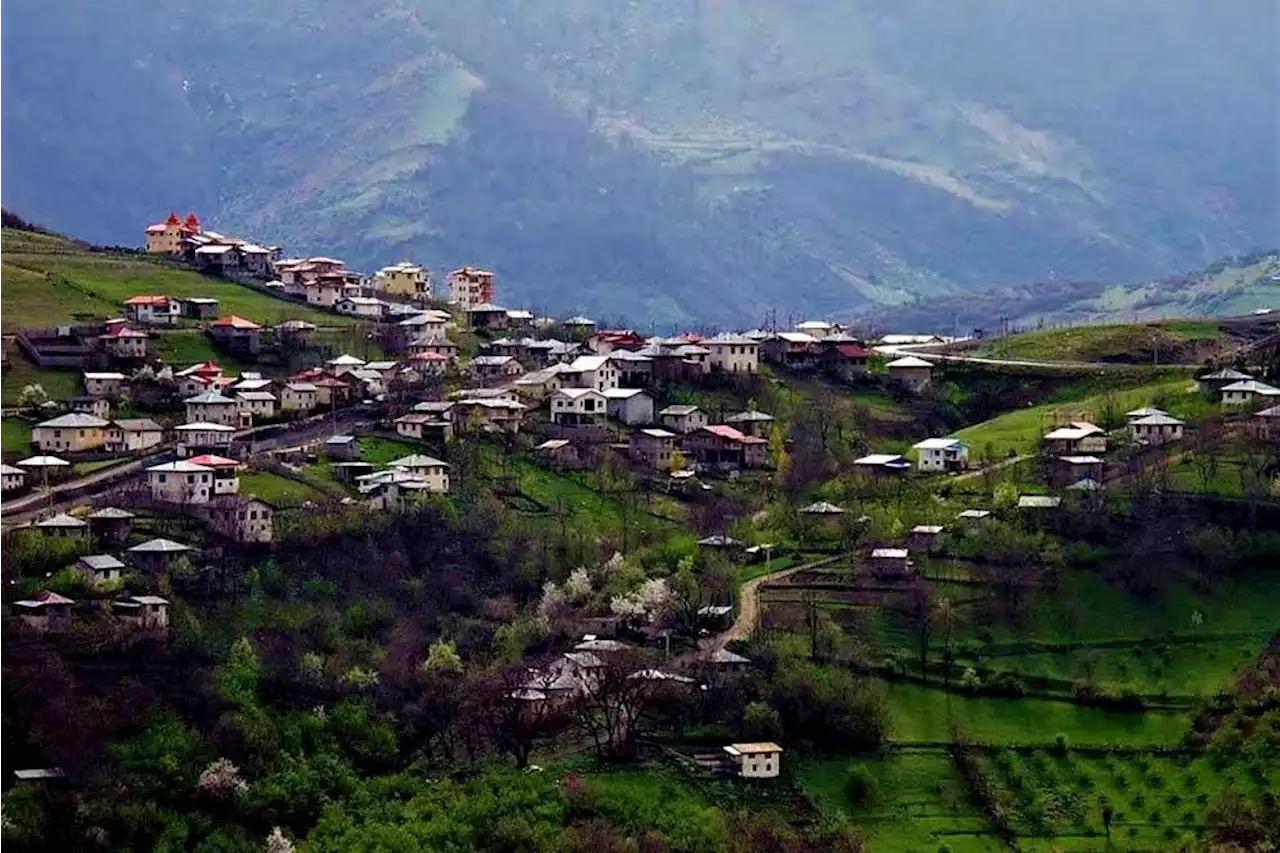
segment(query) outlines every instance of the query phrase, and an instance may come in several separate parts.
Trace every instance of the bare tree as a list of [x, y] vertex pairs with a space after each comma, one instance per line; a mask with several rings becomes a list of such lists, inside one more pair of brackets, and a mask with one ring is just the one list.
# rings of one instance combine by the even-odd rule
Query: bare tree
[[600, 758], [625, 758], [634, 755], [638, 735], [649, 714], [656, 709], [658, 695], [663, 682], [649, 676], [643, 656], [632, 653], [613, 655], [600, 667], [593, 669], [585, 678], [585, 688], [573, 708], [574, 721], [583, 733], [592, 739]]

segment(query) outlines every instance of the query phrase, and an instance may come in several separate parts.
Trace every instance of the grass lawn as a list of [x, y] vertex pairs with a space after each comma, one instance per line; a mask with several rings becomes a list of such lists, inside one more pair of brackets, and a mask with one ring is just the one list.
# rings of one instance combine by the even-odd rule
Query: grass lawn
[[274, 505], [281, 506], [295, 505], [307, 501], [323, 501], [328, 499], [328, 495], [308, 485], [270, 472], [254, 471], [240, 474], [240, 494], [256, 496]]
[[[1149, 353], [1154, 345], [1172, 348], [1180, 343], [1226, 339], [1218, 323], [1210, 321], [1181, 321], [1161, 324], [1090, 325], [1023, 333], [1002, 339], [985, 342], [978, 351], [983, 355], [1000, 358], [1048, 361], [1122, 361], [1137, 348]], [[1151, 363], [1152, 358], [1145, 358], [1142, 363]]]
[[1121, 418], [1124, 412], [1152, 403], [1158, 398], [1172, 398], [1173, 402], [1163, 407], [1176, 414], [1173, 410], [1179, 402], [1184, 404], [1184, 408], [1200, 407], [1200, 396], [1191, 390], [1192, 384], [1187, 379], [1173, 379], [1089, 397], [1065, 404], [1042, 405], [1005, 413], [985, 422], [959, 430], [955, 435], [980, 454], [990, 445], [998, 456], [1012, 451], [1022, 455], [1034, 452], [1040, 436], [1049, 431], [1059, 422], [1082, 419], [1097, 421], [1102, 420], [1107, 407], [1112, 406]]
[[52, 399], [64, 399], [83, 394], [80, 371], [69, 370], [42, 369], [30, 361], [15, 346], [10, 352], [9, 368], [4, 372], [3, 380], [0, 384], [0, 398], [5, 406], [16, 406], [23, 388], [30, 384], [40, 384]]
[[120, 314], [122, 301], [134, 295], [161, 294], [177, 297], [211, 297], [220, 299], [220, 314], [237, 314], [260, 323], [274, 324], [293, 317], [327, 325], [347, 325], [354, 320], [274, 298], [234, 283], [208, 277], [177, 266], [140, 255], [90, 253], [70, 241], [58, 237], [4, 229], [3, 234], [3, 276], [2, 321], [6, 333], [23, 327], [45, 327], [104, 319]]
[[911, 684], [889, 683], [886, 687], [893, 726], [892, 739], [897, 742], [950, 741], [952, 726], [957, 726], [966, 736], [985, 744], [1050, 744], [1058, 734], [1064, 734], [1071, 743], [1109, 746], [1175, 746], [1187, 729], [1189, 721], [1187, 715], [1161, 712], [1123, 713], [1050, 700], [969, 697]]
[[126, 461], [124, 457], [117, 459], [113, 459], [74, 463], [71, 468], [72, 475], [76, 477], [80, 477], [94, 472], [120, 463]]
[[150, 355], [154, 358], [159, 358], [166, 364], [174, 366], [175, 370], [207, 361], [214, 361], [229, 370], [242, 369], [255, 369], [255, 362], [239, 359], [217, 348], [211, 339], [200, 330], [183, 330], [168, 333], [154, 334], [148, 343]]
[[0, 443], [4, 452], [26, 456], [32, 452], [31, 443], [31, 428], [27, 421], [15, 418], [4, 418], [0, 423]]
[[[869, 831], [870, 853], [935, 853], [944, 842], [954, 853], [995, 853], [1004, 849], [977, 808], [971, 802], [964, 785], [950, 757], [941, 751], [925, 753], [915, 753], [805, 761], [796, 772], [798, 783], [822, 813], [844, 814]], [[869, 793], [857, 800], [850, 796], [848, 781], [853, 772], [872, 780]]]
[[376, 437], [363, 437], [358, 440], [361, 451], [361, 460], [377, 465], [386, 465], [394, 460], [417, 453], [423, 453], [427, 455], [434, 455], [429, 448], [420, 443]]

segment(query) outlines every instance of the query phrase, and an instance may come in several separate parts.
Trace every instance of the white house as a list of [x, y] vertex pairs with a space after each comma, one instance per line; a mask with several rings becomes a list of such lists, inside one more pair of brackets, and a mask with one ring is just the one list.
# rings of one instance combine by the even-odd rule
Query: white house
[[551, 420], [555, 424], [578, 425], [602, 422], [607, 414], [607, 399], [604, 394], [593, 388], [561, 388], [550, 395], [549, 401]]
[[577, 357], [567, 367], [562, 369], [562, 383], [580, 388], [591, 388], [601, 392], [613, 388], [617, 388], [619, 384], [619, 372], [608, 356], [591, 355]]
[[209, 391], [184, 400], [187, 422], [206, 422], [235, 427], [243, 422], [235, 399], [227, 397], [216, 391]]
[[1155, 414], [1129, 422], [1128, 427], [1132, 439], [1136, 442], [1144, 444], [1160, 444], [1170, 441], [1182, 440], [1184, 431], [1184, 422], [1165, 414]]
[[194, 451], [203, 450], [225, 453], [229, 451], [235, 431], [235, 427], [207, 422], [196, 422], [176, 426], [174, 430], [178, 446], [178, 456], [189, 456]]
[[388, 464], [390, 468], [407, 472], [419, 477], [426, 482], [426, 490], [437, 493], [446, 493], [450, 491], [449, 472], [449, 464], [436, 458], [422, 454], [414, 454], [394, 460]]
[[654, 421], [654, 400], [649, 394], [640, 389], [611, 388], [604, 392], [609, 417], [627, 425], [648, 424]]
[[112, 555], [101, 554], [81, 557], [72, 568], [79, 573], [90, 587], [99, 588], [121, 581], [121, 572], [125, 568], [125, 564]]
[[319, 388], [311, 382], [292, 382], [285, 385], [282, 389], [280, 399], [280, 407], [282, 411], [288, 412], [292, 411], [309, 412], [317, 406]]
[[26, 470], [12, 466], [3, 463], [0, 467], [0, 477], [2, 477], [2, 491], [6, 493], [23, 488], [26, 483]]
[[338, 300], [334, 306], [336, 311], [340, 314], [376, 320], [380, 319], [386, 314], [387, 306], [384, 301], [373, 297], [347, 296]]
[[662, 426], [681, 434], [687, 434], [706, 427], [710, 420], [705, 412], [695, 405], [671, 405], [660, 411], [658, 415]]
[[817, 339], [821, 339], [826, 337], [835, 331], [835, 326], [829, 322], [816, 320], [810, 320], [795, 324], [794, 331], [807, 334]]
[[277, 401], [275, 395], [267, 391], [238, 391], [235, 397], [238, 410], [242, 421], [246, 416], [255, 422], [273, 417]]
[[447, 312], [435, 311], [427, 311], [399, 321], [397, 325], [405, 329], [411, 339], [427, 341], [439, 341], [444, 339], [447, 326], [450, 320], [450, 316]]
[[743, 373], [752, 374], [758, 372], [760, 347], [758, 342], [745, 337], [725, 336], [702, 341], [701, 345], [709, 351], [708, 361], [712, 370], [728, 373]]
[[167, 503], [180, 504], [206, 504], [213, 495], [213, 481], [214, 469], [186, 461], [177, 461], [154, 466], [147, 469], [147, 480], [154, 500]]
[[1221, 403], [1223, 408], [1251, 408], [1257, 406], [1270, 405], [1280, 401], [1280, 390], [1266, 383], [1257, 380], [1249, 379], [1228, 384], [1221, 388]]
[[84, 372], [83, 378], [86, 395], [96, 397], [114, 397], [122, 391], [127, 380], [124, 374], [117, 372]]
[[912, 445], [918, 454], [917, 468], [923, 472], [943, 472], [962, 471], [968, 464], [969, 448], [963, 442], [953, 438], [930, 438]]
[[928, 361], [915, 356], [908, 356], [889, 362], [886, 366], [889, 378], [902, 384], [916, 393], [920, 393], [930, 385], [933, 365]]
[[780, 773], [782, 748], [775, 743], [769, 742], [731, 744], [723, 748], [729, 759], [737, 768], [737, 775], [744, 778], [776, 778]]
[[112, 422], [106, 429], [104, 447], [109, 453], [125, 453], [143, 451], [163, 443], [163, 428], [152, 419], [141, 419], [121, 419]]

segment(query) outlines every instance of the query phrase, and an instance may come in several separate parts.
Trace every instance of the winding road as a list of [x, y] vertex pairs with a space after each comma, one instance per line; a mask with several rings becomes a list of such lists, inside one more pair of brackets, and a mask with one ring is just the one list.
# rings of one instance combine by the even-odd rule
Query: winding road
[[739, 591], [739, 603], [734, 622], [728, 629], [702, 642], [699, 654], [703, 654], [723, 648], [730, 642], [748, 639], [759, 624], [759, 590], [762, 585], [782, 580], [795, 574], [823, 566], [850, 557], [849, 552], [822, 559], [757, 577], [744, 583]]

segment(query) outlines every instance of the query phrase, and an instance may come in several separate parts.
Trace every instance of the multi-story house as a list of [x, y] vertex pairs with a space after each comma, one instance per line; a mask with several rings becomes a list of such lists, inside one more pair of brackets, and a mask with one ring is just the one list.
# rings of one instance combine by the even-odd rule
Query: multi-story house
[[490, 271], [469, 267], [463, 267], [450, 273], [448, 279], [449, 301], [465, 309], [485, 303], [493, 303], [495, 295], [494, 274]]

